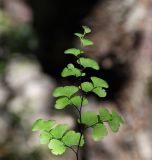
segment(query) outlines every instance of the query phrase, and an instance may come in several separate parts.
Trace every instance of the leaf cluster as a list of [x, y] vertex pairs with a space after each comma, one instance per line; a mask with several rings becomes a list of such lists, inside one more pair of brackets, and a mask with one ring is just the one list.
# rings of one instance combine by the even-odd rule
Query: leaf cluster
[[[92, 136], [95, 141], [97, 141], [103, 139], [108, 133], [108, 131], [106, 127], [105, 123], [107, 123], [113, 132], [117, 132], [119, 129], [121, 123], [123, 123], [123, 119], [121, 117], [118, 113], [114, 111], [111, 113], [105, 108], [100, 108], [99, 110], [99, 114], [96, 114], [96, 112], [90, 111], [83, 112], [82, 115], [81, 120], [82, 118], [81, 123], [86, 125], [88, 129], [89, 128], [92, 128]], [[80, 120], [77, 121], [80, 122]]]
[[[40, 143], [43, 144], [47, 144], [49, 149], [51, 150], [52, 154], [56, 155], [60, 155], [64, 153], [65, 152], [67, 148], [71, 148], [71, 147], [79, 145], [80, 133], [74, 131], [69, 129], [68, 125], [66, 124], [56, 124], [55, 121], [51, 120], [46, 121], [42, 119], [38, 119], [33, 125], [32, 131], [40, 131]], [[84, 144], [84, 139], [85, 138], [81, 137], [80, 146], [82, 147]]]

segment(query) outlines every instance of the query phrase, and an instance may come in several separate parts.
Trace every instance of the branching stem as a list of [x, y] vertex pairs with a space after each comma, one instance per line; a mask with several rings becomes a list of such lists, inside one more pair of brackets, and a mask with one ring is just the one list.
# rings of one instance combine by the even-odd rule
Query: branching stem
[[[80, 137], [77, 149], [76, 159], [79, 160], [79, 153], [81, 141], [83, 135], [82, 131], [83, 132], [81, 125], [82, 123], [82, 114], [81, 116], [82, 112], [83, 100], [83, 95], [81, 98], [81, 103], [79, 111], [80, 127], [79, 126]], [[80, 88], [82, 91], [82, 86], [81, 85], [82, 81], [82, 77], [81, 79], [82, 75], [83, 71], [82, 73], [83, 68], [81, 71], [80, 82]]]

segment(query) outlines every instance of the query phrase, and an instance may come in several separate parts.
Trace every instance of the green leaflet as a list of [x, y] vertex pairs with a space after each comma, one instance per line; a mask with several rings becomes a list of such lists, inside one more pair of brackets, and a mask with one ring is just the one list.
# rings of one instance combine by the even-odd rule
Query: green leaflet
[[83, 28], [85, 33], [90, 33], [91, 31], [91, 29], [87, 26], [82, 26], [82, 28]]
[[[75, 146], [79, 144], [80, 137], [80, 133], [76, 133], [75, 131], [70, 131], [66, 133], [62, 139], [62, 141], [63, 141], [65, 145], [70, 146]], [[81, 146], [85, 145], [84, 144], [84, 138], [82, 135], [80, 145]]]
[[93, 42], [90, 40], [85, 38], [81, 38], [81, 42], [83, 46], [88, 46], [93, 45]]
[[90, 82], [83, 82], [82, 84], [81, 82], [81, 86], [80, 89], [81, 87], [84, 92], [89, 92], [93, 90], [93, 88], [94, 88], [92, 83]]
[[56, 155], [60, 155], [64, 153], [66, 149], [66, 148], [63, 143], [63, 142], [60, 141], [55, 139], [52, 139], [48, 145], [48, 148], [51, 149], [52, 154]]
[[52, 129], [50, 133], [51, 133], [51, 134], [54, 138], [58, 139], [62, 138], [62, 137], [67, 130], [69, 129], [68, 125], [64, 124], [60, 124], [58, 125], [54, 128]]
[[81, 118], [82, 124], [84, 124], [90, 126], [96, 124], [98, 122], [98, 118], [95, 112], [91, 111], [85, 111], [87, 112], [83, 112]]
[[73, 34], [80, 38], [82, 38], [84, 35], [80, 33], [75, 33]]
[[98, 141], [104, 138], [108, 133], [107, 129], [106, 128], [103, 124], [97, 124], [93, 127], [92, 136], [95, 141]]
[[74, 68], [76, 67], [72, 64], [68, 64], [67, 67], [64, 68], [61, 74], [62, 77], [74, 76], [78, 77], [82, 76], [81, 73], [81, 72], [78, 68]]
[[100, 120], [103, 121], [110, 121], [111, 117], [111, 115], [107, 109], [105, 108], [100, 108], [99, 110], [100, 116]]
[[83, 82], [79, 88], [83, 88], [81, 89], [85, 92], [90, 92], [90, 91], [94, 93], [100, 97], [106, 97], [107, 93], [106, 93], [105, 89], [102, 88], [108, 88], [108, 85], [106, 81], [97, 77], [91, 77], [92, 83], [90, 82]]
[[79, 49], [73, 48], [71, 48], [64, 51], [65, 54], [71, 54], [77, 56], [82, 53], [85, 53]]
[[52, 136], [49, 132], [43, 131], [40, 135], [40, 144], [48, 144], [49, 142], [52, 138]]
[[82, 105], [87, 105], [88, 104], [88, 100], [84, 97], [82, 98], [79, 96], [75, 96], [70, 99], [66, 97], [63, 97], [56, 100], [55, 108], [58, 109], [62, 109], [71, 104], [72, 106], [72, 104], [78, 107], [82, 106], [81, 105], [81, 101], [82, 101]]
[[39, 120], [36, 120], [32, 127], [32, 131], [38, 131], [45, 130], [49, 130], [54, 126], [55, 122], [52, 120], [50, 120], [46, 121], [42, 119], [37, 119]]
[[75, 106], [80, 107], [82, 103], [82, 105], [87, 105], [88, 104], [88, 100], [84, 97], [80, 96], [75, 96], [71, 98], [71, 101]]
[[63, 109], [64, 108], [71, 103], [69, 99], [70, 98], [64, 97], [60, 98], [56, 100], [55, 108], [58, 109]]
[[77, 63], [81, 65], [85, 68], [90, 67], [88, 68], [92, 68], [96, 70], [99, 70], [99, 66], [97, 62], [96, 61], [89, 58], [79, 58], [79, 60], [77, 60]]
[[96, 87], [98, 88], [95, 88], [91, 91], [93, 92], [100, 97], [106, 97], [107, 94], [105, 90], [100, 87]]
[[111, 120], [109, 121], [109, 125], [111, 129], [113, 132], [117, 132], [119, 129], [121, 123], [123, 123], [123, 121], [121, 117], [118, 113], [113, 111], [111, 116]]
[[58, 87], [54, 90], [53, 95], [54, 97], [58, 97], [65, 96], [69, 98], [79, 90], [79, 88], [75, 86], [66, 86], [64, 87]]
[[108, 83], [104, 80], [100, 78], [96, 77], [91, 77], [91, 79], [93, 83], [94, 87], [99, 87], [108, 88], [109, 87]]

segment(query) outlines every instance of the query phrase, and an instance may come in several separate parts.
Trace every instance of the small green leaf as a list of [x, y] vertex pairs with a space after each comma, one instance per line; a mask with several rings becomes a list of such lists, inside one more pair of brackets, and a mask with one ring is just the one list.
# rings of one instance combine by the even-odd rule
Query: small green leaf
[[59, 97], [64, 96], [69, 97], [69, 98], [79, 90], [78, 87], [74, 86], [67, 86], [63, 87], [58, 87], [54, 90], [53, 95], [55, 97]]
[[83, 124], [90, 126], [96, 124], [98, 122], [98, 118], [95, 112], [91, 111], [85, 111], [87, 112], [83, 112], [81, 118]]
[[106, 97], [107, 94], [105, 90], [100, 87], [96, 87], [98, 88], [95, 88], [91, 91], [93, 92], [100, 97]]
[[79, 58], [81, 59], [77, 60], [77, 63], [81, 65], [85, 68], [87, 67], [92, 68], [96, 70], [99, 70], [99, 66], [97, 62], [96, 61], [89, 58]]
[[94, 87], [99, 87], [108, 88], [109, 87], [108, 83], [104, 80], [100, 78], [96, 77], [91, 77], [91, 79], [93, 83]]
[[85, 76], [86, 74], [87, 73], [82, 73], [81, 77], [82, 76]]
[[84, 52], [79, 49], [73, 48], [71, 48], [64, 51], [65, 54], [71, 54], [77, 56], [82, 53]]
[[51, 149], [52, 154], [57, 155], [61, 155], [65, 152], [66, 148], [63, 143], [63, 142], [60, 141], [55, 139], [52, 139], [48, 145], [48, 148]]
[[84, 30], [85, 33], [90, 33], [91, 31], [91, 29], [87, 26], [82, 26]]
[[83, 46], [88, 46], [93, 45], [93, 41], [90, 40], [85, 38], [81, 38], [81, 42]]
[[74, 76], [79, 77], [81, 76], [81, 72], [80, 69], [76, 68], [75, 68], [73, 64], [68, 64], [66, 68], [64, 68], [61, 74], [62, 77]]
[[48, 132], [45, 131], [41, 133], [40, 136], [40, 143], [43, 144], [48, 144], [51, 139], [52, 139], [52, 135]]
[[84, 97], [80, 96], [75, 96], [71, 98], [71, 101], [75, 106], [80, 107], [82, 103], [82, 105], [87, 105], [88, 104], [88, 100]]
[[[66, 133], [67, 134], [63, 136], [65, 137], [62, 138], [62, 142], [63, 141], [65, 145], [70, 146], [74, 146], [79, 144], [80, 137], [80, 133], [76, 133], [75, 131], [70, 131]], [[82, 135], [80, 145], [81, 146], [85, 145], [84, 144], [84, 138]]]
[[92, 83], [88, 82], [83, 82], [82, 84], [81, 82], [81, 87], [84, 92], [89, 92], [93, 90], [93, 88], [94, 88]]
[[62, 97], [62, 98], [57, 99], [55, 104], [55, 108], [58, 109], [62, 109], [69, 105], [70, 104], [70, 100], [66, 97]]
[[32, 131], [36, 131], [45, 130], [49, 130], [54, 126], [55, 122], [52, 120], [50, 120], [46, 121], [42, 119], [37, 119], [39, 120], [36, 120], [32, 127]]
[[32, 128], [32, 132], [33, 131], [43, 130], [44, 120], [43, 119], [40, 119], [36, 120], [37, 121], [33, 124]]
[[62, 109], [66, 107], [66, 106], [70, 104], [70, 100], [66, 97], [63, 97], [56, 100], [55, 108], [58, 109]]
[[100, 120], [103, 121], [109, 121], [111, 119], [111, 115], [107, 109], [105, 108], [100, 108], [99, 112], [100, 114]]
[[54, 138], [58, 139], [62, 138], [62, 137], [64, 134], [68, 129], [69, 128], [68, 125], [64, 124], [60, 124], [58, 125], [54, 128], [51, 130], [51, 135], [55, 137]]
[[98, 141], [104, 138], [108, 133], [106, 127], [102, 124], [97, 124], [97, 126], [96, 124], [94, 128], [93, 126], [93, 129], [92, 136], [95, 141]]
[[82, 38], [84, 35], [80, 33], [75, 33], [73, 34], [80, 38]]
[[121, 117], [118, 113], [114, 112], [112, 112], [111, 119], [109, 122], [109, 125], [111, 129], [113, 132], [117, 132], [119, 129], [121, 123], [123, 123], [123, 121]]

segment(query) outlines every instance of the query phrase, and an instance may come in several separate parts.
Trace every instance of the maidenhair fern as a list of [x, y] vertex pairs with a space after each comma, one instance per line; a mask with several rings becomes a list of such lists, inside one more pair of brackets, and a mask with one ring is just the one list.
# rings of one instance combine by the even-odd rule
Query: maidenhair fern
[[[79, 132], [70, 129], [67, 124], [58, 124], [53, 120], [48, 120], [38, 119], [33, 125], [32, 131], [40, 131], [40, 144], [47, 144], [49, 149], [51, 150], [52, 154], [57, 155], [62, 155], [68, 148], [72, 150], [75, 154], [77, 160], [79, 160], [79, 155], [80, 147], [83, 147], [84, 143], [87, 143], [83, 135], [84, 131], [88, 129], [88, 128], [92, 128], [92, 136], [93, 140], [97, 141], [101, 140], [108, 134], [107, 125], [104, 125], [107, 123], [113, 132], [118, 132], [120, 125], [123, 121], [120, 115], [116, 112], [109, 112], [109, 110], [105, 108], [100, 108], [98, 113], [91, 111], [83, 111], [83, 106], [88, 105], [87, 93], [91, 93], [95, 94], [100, 97], [106, 97], [107, 94], [105, 90], [109, 87], [106, 81], [98, 77], [93, 76], [88, 79], [90, 80], [83, 82], [82, 77], [86, 75], [85, 70], [87, 68], [91, 68], [95, 70], [99, 70], [100, 68], [98, 64], [95, 60], [88, 58], [84, 57], [84, 50], [76, 48], [71, 48], [64, 51], [65, 54], [69, 54], [75, 56], [77, 60], [76, 61], [78, 68], [71, 63], [69, 63], [63, 70], [60, 76], [64, 77], [75, 76], [78, 80], [80, 85], [76, 86], [72, 85], [68, 86], [62, 86], [58, 87], [54, 90], [53, 95], [56, 99], [55, 108], [58, 109], [64, 109], [65, 107], [72, 106], [75, 108], [78, 113], [78, 117], [76, 123], [78, 123], [79, 128]], [[75, 33], [74, 35], [78, 37], [80, 41], [82, 48], [88, 46], [93, 45], [93, 42], [85, 37], [88, 33], [92, 32], [90, 28], [86, 26], [83, 26], [84, 32], [82, 33]], [[83, 125], [85, 127], [80, 127]]]

